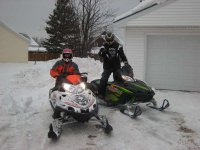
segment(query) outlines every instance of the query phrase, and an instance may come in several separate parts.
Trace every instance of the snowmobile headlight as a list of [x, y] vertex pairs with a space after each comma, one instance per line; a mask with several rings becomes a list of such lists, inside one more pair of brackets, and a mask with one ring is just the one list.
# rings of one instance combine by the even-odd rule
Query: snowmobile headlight
[[80, 93], [84, 91], [86, 87], [85, 83], [80, 83], [78, 87], [78, 93]]
[[122, 75], [122, 78], [126, 81], [133, 81], [133, 78], [130, 77], [125, 75]]
[[86, 86], [85, 83], [80, 83], [80, 87], [85, 90]]
[[68, 92], [72, 93], [76, 90], [75, 89], [72, 85], [65, 83], [63, 85], [64, 90], [68, 91]]

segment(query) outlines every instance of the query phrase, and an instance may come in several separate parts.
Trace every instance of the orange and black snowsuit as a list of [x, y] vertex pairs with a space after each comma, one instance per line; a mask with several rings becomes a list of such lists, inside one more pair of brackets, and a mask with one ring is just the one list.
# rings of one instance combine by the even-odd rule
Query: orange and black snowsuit
[[54, 78], [58, 77], [59, 75], [66, 74], [79, 74], [79, 69], [77, 64], [73, 62], [69, 61], [71, 62], [65, 62], [64, 60], [60, 60], [56, 62], [50, 71], [50, 75]]
[[56, 78], [56, 80], [55, 87], [51, 90], [58, 90], [56, 89], [60, 88], [61, 84], [65, 78], [61, 75], [67, 75], [67, 74], [71, 75], [73, 74], [77, 74], [81, 73], [79, 71], [78, 65], [76, 63], [69, 61], [71, 62], [65, 62], [64, 60], [60, 60], [56, 62], [50, 71], [50, 75], [54, 78]]

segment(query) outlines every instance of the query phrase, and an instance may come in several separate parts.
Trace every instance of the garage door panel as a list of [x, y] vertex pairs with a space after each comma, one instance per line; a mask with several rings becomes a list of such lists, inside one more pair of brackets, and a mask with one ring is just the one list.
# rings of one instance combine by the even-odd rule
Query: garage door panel
[[150, 84], [156, 88], [161, 89], [181, 90], [194, 91], [200, 91], [200, 86], [199, 82], [200, 76], [200, 36], [196, 35], [151, 35], [147, 37], [147, 58], [146, 77], [146, 81]]

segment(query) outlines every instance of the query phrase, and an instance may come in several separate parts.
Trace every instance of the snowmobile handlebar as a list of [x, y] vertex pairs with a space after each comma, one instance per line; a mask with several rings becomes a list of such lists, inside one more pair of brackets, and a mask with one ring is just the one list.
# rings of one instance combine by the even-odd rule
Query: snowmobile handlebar
[[80, 73], [80, 75], [88, 75], [88, 73], [87, 72], [84, 72]]
[[88, 73], [86, 72], [82, 72], [84, 73], [63, 73], [57, 77], [65, 77], [69, 75], [88, 75]]

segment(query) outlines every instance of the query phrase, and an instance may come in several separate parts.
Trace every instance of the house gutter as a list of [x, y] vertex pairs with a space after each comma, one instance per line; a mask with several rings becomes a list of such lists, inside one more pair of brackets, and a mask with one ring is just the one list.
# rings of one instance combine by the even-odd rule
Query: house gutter
[[121, 18], [113, 22], [114, 23], [118, 22], [129, 17], [137, 14], [148, 9], [153, 7], [157, 5], [158, 5], [158, 3], [154, 3], [156, 4], [153, 4], [145, 8], [135, 12], [131, 14]]

